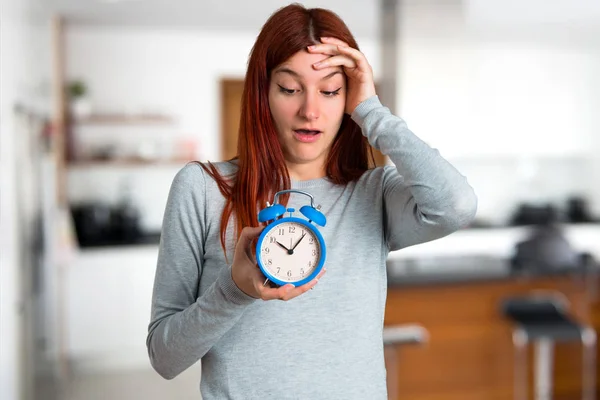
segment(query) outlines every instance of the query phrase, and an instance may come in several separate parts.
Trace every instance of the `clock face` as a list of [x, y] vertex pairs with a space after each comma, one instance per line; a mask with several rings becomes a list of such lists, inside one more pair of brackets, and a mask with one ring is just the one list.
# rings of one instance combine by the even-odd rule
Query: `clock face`
[[276, 279], [285, 282], [297, 282], [305, 279], [311, 275], [320, 264], [322, 248], [317, 235], [310, 226], [294, 221], [280, 223], [272, 227], [265, 235], [260, 246], [260, 261], [264, 269]]

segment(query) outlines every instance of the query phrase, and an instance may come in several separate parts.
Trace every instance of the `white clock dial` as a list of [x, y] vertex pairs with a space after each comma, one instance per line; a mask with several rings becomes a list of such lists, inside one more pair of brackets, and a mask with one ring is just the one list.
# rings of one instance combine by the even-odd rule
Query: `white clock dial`
[[264, 268], [268, 270], [273, 276], [282, 281], [290, 282], [302, 280], [310, 275], [316, 268], [319, 264], [321, 253], [320, 243], [317, 236], [311, 229], [304, 225], [296, 222], [284, 222], [273, 227], [265, 236], [261, 246], [260, 253], [261, 262]]

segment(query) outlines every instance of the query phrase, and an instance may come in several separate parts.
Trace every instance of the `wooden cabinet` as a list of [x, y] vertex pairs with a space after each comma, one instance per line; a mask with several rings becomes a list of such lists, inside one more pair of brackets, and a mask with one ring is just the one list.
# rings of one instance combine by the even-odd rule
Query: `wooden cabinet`
[[[429, 331], [430, 339], [428, 343], [421, 345], [398, 346], [396, 350], [398, 364], [394, 367], [395, 374], [387, 379], [395, 379], [399, 394], [398, 399], [409, 400], [456, 400], [513, 399], [513, 358], [512, 331], [510, 323], [503, 319], [499, 310], [500, 301], [509, 296], [529, 293], [533, 290], [554, 290], [562, 292], [571, 301], [571, 309], [577, 317], [591, 322], [586, 296], [581, 285], [567, 276], [554, 278], [541, 278], [521, 281], [508, 279], [504, 280], [473, 283], [406, 286], [389, 289], [385, 317], [385, 325], [413, 323], [420, 323]], [[581, 399], [581, 365], [582, 347], [580, 343], [555, 345], [554, 390], [555, 399]], [[532, 355], [530, 350], [529, 361], [529, 390], [533, 388]], [[596, 306], [595, 323], [598, 328], [598, 306]]]
[[130, 366], [138, 367], [147, 365], [148, 361], [145, 343], [150, 314], [154, 272], [152, 266], [156, 264], [158, 245], [124, 247], [119, 249], [92, 249], [79, 252], [73, 263], [66, 269], [65, 282], [66, 317], [65, 326], [66, 331], [65, 344], [66, 355], [76, 370], [93, 370], [118, 369]]

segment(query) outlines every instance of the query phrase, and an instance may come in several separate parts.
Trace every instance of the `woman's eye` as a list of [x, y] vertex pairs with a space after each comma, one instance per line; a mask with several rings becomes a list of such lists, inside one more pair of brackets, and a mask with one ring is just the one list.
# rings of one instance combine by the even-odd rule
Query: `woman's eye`
[[284, 87], [280, 85], [278, 85], [280, 92], [287, 94], [293, 94], [297, 91], [294, 89], [289, 89]]
[[328, 97], [332, 97], [338, 95], [341, 89], [341, 87], [333, 91], [322, 91], [323, 94]]

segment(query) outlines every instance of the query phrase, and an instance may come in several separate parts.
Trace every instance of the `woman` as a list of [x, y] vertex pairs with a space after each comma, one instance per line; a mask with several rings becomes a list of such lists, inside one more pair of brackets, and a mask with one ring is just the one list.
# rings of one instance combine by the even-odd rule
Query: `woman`
[[[439, 238], [462, 228], [474, 218], [477, 199], [463, 175], [410, 131], [404, 122], [382, 106], [376, 94], [371, 68], [345, 24], [332, 12], [291, 5], [275, 12], [263, 27], [252, 50], [245, 81], [237, 159], [213, 164], [189, 164], [174, 178], [165, 212], [147, 343], [152, 366], [168, 380], [202, 359], [201, 391], [203, 399], [386, 399], [386, 375], [383, 356], [382, 326], [386, 296], [386, 260], [388, 252]], [[320, 229], [327, 246], [326, 273], [300, 287], [263, 285], [265, 279], [256, 264], [252, 243], [262, 230], [256, 216], [277, 191], [292, 188], [311, 193], [327, 218], [327, 226]], [[369, 169], [370, 145], [389, 156], [394, 165]], [[284, 199], [288, 206], [298, 209], [307, 200], [293, 195]]]

